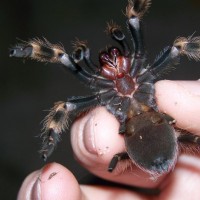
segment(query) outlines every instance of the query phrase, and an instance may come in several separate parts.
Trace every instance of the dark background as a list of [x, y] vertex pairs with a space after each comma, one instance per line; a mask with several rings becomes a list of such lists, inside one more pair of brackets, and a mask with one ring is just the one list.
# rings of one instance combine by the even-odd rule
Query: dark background
[[[42, 167], [44, 163], [39, 157], [38, 151], [40, 148], [40, 138], [35, 136], [38, 136], [42, 127], [41, 121], [47, 114], [47, 110], [52, 107], [54, 102], [65, 99], [69, 96], [88, 94], [90, 92], [75, 79], [70, 73], [65, 73], [57, 64], [45, 64], [36, 62], [29, 60], [24, 61], [20, 59], [9, 58], [8, 53], [8, 49], [17, 42], [17, 38], [25, 40], [35, 37], [45, 37], [53, 43], [61, 42], [65, 47], [67, 52], [72, 51], [71, 42], [77, 37], [82, 40], [87, 40], [92, 52], [93, 57], [97, 62], [98, 51], [107, 45], [113, 43], [104, 32], [106, 23], [112, 19], [126, 30], [125, 17], [121, 12], [125, 10], [126, 0], [64, 0], [59, 0], [55, 1], [47, 0], [24, 0], [12, 1], [1, 1], [0, 6], [0, 118], [0, 199], [15, 199], [20, 186], [24, 178], [31, 172]], [[188, 36], [192, 34], [196, 31], [196, 35], [200, 35], [200, 29], [199, 25], [200, 17], [200, 0], [179, 0], [157, 1], [155, 0], [147, 16], [145, 16], [144, 27], [145, 38], [150, 64], [163, 47], [171, 44], [177, 36]], [[71, 149], [69, 131], [67, 134], [63, 134], [62, 141], [48, 162], [56, 161], [68, 167], [80, 180], [89, 174], [74, 161]], [[167, 79], [199, 79], [200, 75], [200, 64], [193, 61], [188, 63], [187, 59], [183, 59], [180, 67], [175, 71], [166, 76]]]

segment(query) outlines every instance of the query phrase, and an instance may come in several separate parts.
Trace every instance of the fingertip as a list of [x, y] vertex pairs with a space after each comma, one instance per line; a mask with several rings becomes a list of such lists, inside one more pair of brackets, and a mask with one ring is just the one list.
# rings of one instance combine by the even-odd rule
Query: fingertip
[[160, 195], [160, 199], [171, 199], [177, 199], [186, 200], [190, 199], [191, 196], [193, 200], [194, 199], [199, 199], [200, 195], [200, 191], [198, 187], [200, 183], [200, 161], [199, 156], [182, 154], [179, 157], [176, 167], [173, 172], [168, 178], [166, 182], [161, 186], [163, 192]]
[[200, 82], [198, 81], [173, 81], [163, 80], [165, 81], [160, 81], [156, 83], [155, 88], [156, 86], [156, 94], [157, 104], [159, 108], [160, 111], [167, 114], [172, 117], [176, 120], [176, 125], [180, 128], [190, 131], [194, 133], [200, 133], [199, 119], [200, 117], [200, 91], [198, 94], [197, 89], [198, 88], [199, 90], [200, 86]]
[[40, 175], [41, 183], [41, 199], [46, 200], [53, 200], [57, 199], [62, 200], [68, 199], [69, 200], [78, 200], [81, 198], [81, 194], [79, 185], [77, 181], [74, 176], [68, 169], [61, 165], [56, 163], [50, 163], [45, 166], [42, 170], [41, 177]]
[[[33, 172], [29, 175], [26, 178], [22, 184], [20, 189], [18, 193], [17, 199], [20, 200], [39, 199], [40, 193], [40, 189], [38, 183], [38, 178], [40, 175], [40, 170], [36, 170], [38, 171]], [[34, 192], [34, 190], [37, 190], [37, 192]]]
[[32, 173], [26, 178], [21, 187], [18, 195], [18, 199], [21, 200], [41, 200], [39, 199], [46, 200], [66, 200], [64, 199], [73, 200], [80, 200], [81, 198], [81, 194], [79, 185], [72, 173], [62, 165], [55, 163], [50, 163], [46, 165], [42, 168], [42, 169]]

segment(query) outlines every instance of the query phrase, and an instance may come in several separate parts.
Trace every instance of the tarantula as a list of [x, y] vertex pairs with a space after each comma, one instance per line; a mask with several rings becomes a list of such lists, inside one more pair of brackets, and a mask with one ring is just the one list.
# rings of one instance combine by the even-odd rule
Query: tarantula
[[[155, 96], [155, 83], [164, 71], [178, 64], [181, 56], [185, 55], [197, 61], [200, 61], [200, 37], [180, 37], [176, 39], [172, 45], [165, 48], [150, 66], [146, 64], [146, 54], [143, 42], [143, 38], [141, 24], [141, 19], [148, 9], [151, 2], [150, 0], [129, 0], [126, 9], [127, 25], [132, 38], [130, 47], [125, 35], [119, 26], [112, 22], [108, 24], [107, 29], [108, 34], [118, 43], [119, 47], [113, 46], [99, 53], [99, 65], [94, 64], [90, 57], [90, 50], [85, 42], [77, 40], [74, 44], [75, 51], [68, 55], [62, 46], [57, 44], [52, 44], [45, 39], [42, 40], [34, 39], [27, 42], [23, 42], [10, 49], [10, 57], [17, 57], [29, 58], [44, 62], [59, 63], [63, 65], [65, 69], [70, 71], [81, 81], [93, 91], [93, 95], [84, 97], [68, 98], [66, 102], [57, 102], [46, 118], [42, 136], [43, 140], [43, 146], [41, 152], [44, 161], [51, 155], [60, 139], [61, 134], [65, 131], [68, 126], [68, 119], [95, 106], [103, 106], [116, 117], [120, 124], [120, 128], [119, 133], [124, 135], [126, 148], [126, 152], [121, 152], [113, 156], [108, 168], [108, 171], [112, 172], [120, 160], [130, 159], [139, 167], [143, 170], [151, 174], [156, 174], [160, 175], [169, 172], [175, 164], [178, 154], [179, 144], [185, 142], [193, 144], [200, 145], [200, 137], [185, 131], [177, 131], [174, 125], [174, 120], [165, 114], [158, 111]], [[86, 64], [82, 66], [80, 63], [82, 61]]]

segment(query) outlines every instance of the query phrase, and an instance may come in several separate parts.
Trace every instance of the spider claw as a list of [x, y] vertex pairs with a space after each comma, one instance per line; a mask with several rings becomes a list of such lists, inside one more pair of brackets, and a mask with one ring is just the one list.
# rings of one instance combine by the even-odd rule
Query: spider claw
[[121, 27], [114, 22], [112, 21], [111, 21], [107, 23], [107, 26], [105, 31], [107, 34], [111, 34], [111, 36], [118, 38], [120, 39], [118, 40], [120, 40], [124, 39], [125, 35], [122, 33], [121, 28]]
[[40, 152], [42, 155], [43, 160], [46, 161], [48, 157], [52, 154], [55, 149], [57, 145], [60, 140], [60, 134], [55, 131], [54, 129], [50, 129], [48, 132], [47, 136], [44, 137], [42, 150]]
[[10, 49], [9, 56], [12, 57], [27, 57], [31, 56], [33, 48], [31, 46], [17, 45], [17, 46]]
[[78, 39], [72, 43], [73, 45], [74, 50], [72, 54], [72, 57], [76, 63], [77, 63], [85, 59], [87, 60], [85, 61], [89, 61], [90, 59], [90, 50], [87, 45], [87, 41], [82, 41]]

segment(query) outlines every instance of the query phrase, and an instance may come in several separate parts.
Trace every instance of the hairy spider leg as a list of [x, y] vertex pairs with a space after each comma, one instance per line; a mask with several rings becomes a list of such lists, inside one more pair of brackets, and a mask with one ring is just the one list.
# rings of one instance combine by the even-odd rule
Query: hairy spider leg
[[144, 82], [148, 80], [155, 82], [163, 72], [171, 68], [176, 65], [180, 63], [180, 56], [185, 55], [192, 59], [195, 59], [196, 61], [200, 60], [200, 37], [191, 37], [191, 36], [187, 38], [185, 37], [181, 37], [175, 40], [173, 46], [169, 47], [166, 47], [155, 60], [153, 64], [147, 68], [147, 70], [136, 79], [139, 84]]
[[196, 60], [200, 60], [200, 37], [193, 37], [195, 38], [190, 37], [186, 38], [185, 37], [181, 37], [177, 39], [174, 42], [173, 46], [166, 47], [157, 57], [152, 65], [147, 68], [144, 72], [137, 77], [137, 82], [139, 86], [137, 90], [134, 94], [133, 97], [137, 99], [139, 102], [143, 103], [148, 106], [149, 106], [155, 109], [154, 110], [158, 111], [157, 105], [156, 104], [154, 95], [155, 91], [154, 85], [151, 83], [155, 83], [158, 79], [162, 73], [179, 64], [181, 56], [183, 55], [187, 55], [188, 57]]
[[130, 158], [127, 152], [120, 152], [122, 153], [115, 154], [110, 162], [108, 167], [108, 171], [111, 172], [115, 169], [119, 161], [123, 160], [130, 159]]
[[115, 87], [113, 81], [107, 80], [101, 77], [88, 72], [85, 68], [86, 67], [81, 67], [74, 61], [73, 57], [67, 54], [62, 46], [54, 44], [52, 44], [45, 39], [44, 41], [36, 39], [35, 39], [28, 42], [22, 43], [24, 44], [19, 44], [14, 47], [10, 49], [10, 56], [13, 57], [17, 57], [30, 58], [43, 62], [45, 62], [60, 63], [64, 65], [64, 69], [66, 69], [70, 71], [81, 81], [87, 86], [92, 89], [96, 89], [103, 88], [107, 89]]
[[123, 55], [126, 57], [130, 57], [131, 55], [131, 50], [129, 45], [126, 39], [126, 37], [124, 33], [122, 31], [120, 27], [121, 26], [116, 25], [116, 24], [112, 22], [107, 24], [107, 30], [106, 28], [107, 33], [109, 33], [111, 35], [112, 39], [113, 39], [118, 42], [121, 46], [123, 51]]
[[102, 88], [106, 89], [110, 89], [114, 87], [114, 85], [113, 81], [107, 80], [103, 78], [102, 77], [88, 72], [82, 69], [85, 69], [79, 65], [78, 64], [74, 62], [73, 58], [71, 57], [67, 54], [63, 54], [60, 59], [61, 63], [65, 66], [63, 67], [68, 70], [71, 65], [73, 69], [74, 70], [71, 70], [74, 75], [79, 78], [79, 80], [83, 82], [85, 85], [91, 89], [93, 89], [97, 90]]
[[179, 137], [178, 135], [178, 142], [185, 143], [193, 143], [199, 145], [200, 145], [200, 136], [189, 133], [190, 132], [183, 131], [183, 133], [180, 133]]
[[75, 49], [72, 55], [73, 58], [76, 63], [78, 63], [83, 60], [88, 68], [90, 74], [91, 73], [96, 74], [96, 75], [100, 75], [100, 69], [98, 65], [94, 64], [95, 63], [91, 60], [90, 53], [90, 49], [88, 47], [86, 42], [85, 41], [81, 41], [77, 39], [74, 43], [73, 41], [74, 49]]
[[[61, 133], [66, 129], [69, 115], [70, 115], [76, 112], [80, 112], [86, 109], [99, 105], [106, 105], [113, 97], [117, 95], [116, 91], [112, 89], [114, 85], [113, 81], [107, 80], [101, 77], [96, 75], [89, 72], [85, 68], [78, 65], [75, 61], [72, 56], [68, 55], [60, 45], [54, 45], [46, 40], [43, 41], [39, 40], [33, 40], [26, 43], [18, 45], [10, 50], [10, 56], [27, 58], [29, 57], [43, 62], [62, 63], [64, 68], [71, 71], [77, 77], [87, 86], [99, 92], [93, 96], [84, 98], [73, 98], [69, 99], [66, 103], [62, 102], [58, 103], [54, 106], [49, 114], [45, 119], [44, 132], [42, 135], [43, 139], [43, 144], [41, 152], [42, 156], [45, 160], [51, 155], [60, 139]], [[101, 91], [102, 87], [103, 89], [102, 93]]]
[[108, 91], [96, 94], [91, 96], [85, 97], [81, 97], [73, 98], [75, 97], [67, 98], [69, 99], [65, 102], [57, 102], [50, 112], [46, 117], [44, 121], [44, 131], [42, 135], [43, 141], [42, 148], [40, 152], [42, 154], [42, 158], [45, 160], [50, 156], [56, 147], [58, 142], [60, 141], [60, 137], [63, 132], [67, 129], [68, 125], [69, 118], [70, 118], [70, 122], [73, 116], [77, 115], [81, 112], [91, 109], [93, 107], [100, 105], [105, 105], [108, 101], [110, 99], [117, 94], [115, 90], [108, 90]]
[[151, 2], [147, 0], [143, 1], [139, 1], [138, 0], [134, 1], [129, 1], [129, 3], [126, 9], [126, 15], [128, 19], [127, 21], [128, 27], [132, 36], [133, 40], [134, 54], [132, 55], [133, 57], [133, 62], [132, 67], [130, 73], [131, 76], [134, 77], [139, 73], [144, 66], [146, 59], [144, 44], [143, 39], [143, 35], [141, 25], [141, 18], [148, 9], [150, 3]]

